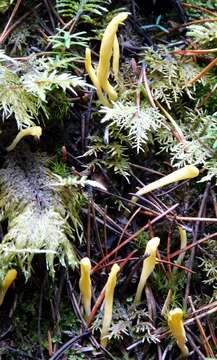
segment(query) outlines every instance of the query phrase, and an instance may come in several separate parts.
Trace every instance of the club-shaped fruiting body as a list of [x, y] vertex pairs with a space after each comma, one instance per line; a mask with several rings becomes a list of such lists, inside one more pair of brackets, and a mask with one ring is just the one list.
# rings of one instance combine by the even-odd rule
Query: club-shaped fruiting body
[[183, 356], [187, 357], [189, 352], [187, 346], [185, 345], [186, 341], [186, 335], [184, 326], [183, 321], [183, 312], [181, 308], [175, 308], [168, 313], [168, 325], [171, 332], [175, 339], [177, 344], [181, 351]]
[[101, 340], [100, 341], [102, 346], [106, 347], [108, 340], [107, 336], [108, 337], [110, 325], [111, 324], [113, 307], [114, 292], [117, 280], [117, 273], [118, 273], [120, 269], [119, 265], [115, 264], [114, 264], [111, 269], [105, 288], [105, 289], [104, 312], [102, 324], [101, 336]]
[[2, 282], [2, 283], [0, 287], [0, 306], [1, 306], [4, 300], [5, 295], [7, 291], [14, 281], [16, 279], [17, 275], [17, 271], [14, 269], [12, 269], [8, 271], [5, 277]]
[[88, 317], [91, 311], [91, 304], [92, 288], [90, 275], [91, 267], [91, 263], [88, 257], [84, 257], [86, 258], [81, 259], [80, 264], [80, 270], [81, 274], [79, 282], [79, 286], [82, 297], [82, 302], [84, 309], [86, 317]]
[[32, 136], [36, 138], [37, 139], [39, 139], [42, 134], [42, 128], [39, 126], [33, 126], [22, 130], [18, 133], [12, 142], [11, 145], [6, 148], [6, 149], [8, 152], [14, 150], [14, 149], [19, 142], [20, 142], [22, 138], [28, 136]]
[[[85, 62], [85, 68], [91, 79], [96, 88], [97, 94], [100, 101], [103, 105], [111, 107], [111, 102], [116, 101], [118, 96], [116, 92], [108, 80], [109, 76], [112, 54], [113, 56], [113, 62], [112, 66], [115, 78], [117, 79], [119, 70], [119, 59], [120, 55], [119, 46], [118, 40], [116, 34], [119, 26], [128, 16], [128, 12], [122, 12], [117, 15], [111, 20], [107, 26], [102, 39], [101, 44], [100, 50], [98, 67], [96, 73], [91, 63], [91, 54], [90, 49], [86, 49]], [[103, 91], [108, 98], [108, 99], [103, 95]]]
[[159, 247], [160, 239], [157, 237], [155, 237], [148, 241], [145, 252], [145, 256], [147, 256], [144, 260], [141, 274], [137, 289], [135, 298], [134, 303], [138, 305], [141, 301], [142, 293], [147, 280], [150, 275], [153, 271], [155, 267], [156, 263], [156, 256], [158, 245]]
[[182, 168], [175, 171], [170, 174], [165, 176], [160, 179], [153, 182], [145, 186], [135, 193], [136, 196], [132, 197], [132, 201], [135, 202], [137, 201], [137, 196], [142, 196], [152, 191], [163, 187], [169, 184], [182, 180], [190, 179], [198, 176], [199, 175], [199, 171], [197, 167], [193, 165], [187, 165]]
[[[180, 249], [182, 249], [186, 247], [187, 243], [187, 234], [185, 229], [180, 226], [178, 226], [179, 233], [180, 237]], [[176, 261], [176, 264], [181, 264], [185, 255], [184, 251], [183, 253], [180, 253]]]

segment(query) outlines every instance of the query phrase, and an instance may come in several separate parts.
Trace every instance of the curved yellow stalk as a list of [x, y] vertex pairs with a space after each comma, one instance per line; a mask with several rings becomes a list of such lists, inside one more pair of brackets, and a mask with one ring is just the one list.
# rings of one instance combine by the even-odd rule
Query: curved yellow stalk
[[[177, 170], [166, 176], [145, 186], [138, 191], [137, 191], [135, 195], [140, 196], [141, 196], [152, 191], [156, 189], [158, 189], [167, 185], [181, 180], [190, 179], [198, 176], [199, 172], [198, 168], [193, 165], [186, 165], [186, 166], [182, 168]], [[133, 196], [131, 201], [136, 202], [137, 200], [136, 196]]]
[[168, 325], [171, 332], [174, 337], [175, 337], [176, 341], [177, 344], [181, 351], [183, 356], [186, 357], [187, 357], [189, 353], [188, 350], [187, 346], [185, 345], [186, 341], [186, 336], [183, 321], [183, 313], [182, 309], [178, 308], [174, 308], [176, 309], [170, 311], [168, 314]]
[[91, 301], [92, 289], [90, 275], [91, 267], [91, 263], [88, 257], [84, 257], [80, 262], [80, 268], [81, 274], [79, 282], [79, 286], [82, 297], [82, 301], [86, 316], [88, 317], [91, 311]]
[[103, 89], [108, 96], [110, 101], [116, 101], [118, 97], [118, 96], [112, 85], [110, 84], [108, 80], [103, 84]]
[[114, 77], [116, 80], [116, 81], [118, 80], [119, 68], [120, 50], [119, 48], [119, 44], [116, 34], [114, 38], [113, 51], [113, 57], [112, 68], [114, 76]]
[[[179, 233], [180, 237], [180, 249], [182, 249], [186, 247], [187, 243], [187, 234], [185, 229], [184, 229], [180, 226], [178, 226]], [[177, 260], [176, 259], [176, 264], [181, 264], [185, 255], [184, 251], [183, 253], [180, 253]]]
[[139, 304], [141, 301], [142, 293], [147, 280], [150, 275], [153, 271], [155, 267], [156, 261], [156, 256], [158, 245], [159, 247], [160, 239], [157, 237], [155, 237], [148, 241], [146, 248], [145, 253], [148, 257], [145, 258], [143, 262], [143, 266], [140, 278], [138, 285], [134, 302], [135, 304]]
[[112, 106], [111, 105], [105, 97], [103, 96], [101, 87], [99, 81], [97, 77], [94, 69], [91, 63], [91, 52], [89, 48], [86, 48], [85, 57], [85, 68], [92, 82], [96, 88], [97, 95], [99, 99], [100, 102], [104, 105], [108, 107]]
[[33, 136], [38, 139], [39, 139], [42, 134], [42, 128], [39, 126], [33, 126], [22, 130], [17, 134], [10, 146], [9, 145], [6, 149], [8, 152], [14, 150], [14, 149], [19, 142], [20, 142], [23, 137], [28, 136]]
[[115, 91], [108, 81], [110, 67], [110, 63], [114, 46], [116, 46], [115, 61], [117, 60], [117, 40], [115, 40], [116, 32], [117, 34], [118, 27], [128, 16], [128, 12], [122, 12], [117, 15], [111, 20], [107, 26], [102, 39], [101, 44], [100, 50], [99, 63], [97, 69], [97, 78], [101, 87], [107, 94], [111, 100], [114, 99], [114, 102], [117, 98], [117, 95]]
[[4, 300], [5, 295], [8, 289], [14, 281], [16, 279], [17, 275], [17, 271], [14, 269], [12, 269], [8, 271], [3, 281], [2, 282], [0, 290], [0, 306], [1, 306]]
[[117, 273], [118, 273], [120, 269], [119, 265], [115, 264], [114, 264], [110, 272], [106, 285], [105, 291], [104, 312], [101, 334], [101, 339], [100, 341], [102, 346], [106, 346], [108, 341], [107, 337], [108, 335], [112, 317], [113, 304], [114, 292], [117, 280]]

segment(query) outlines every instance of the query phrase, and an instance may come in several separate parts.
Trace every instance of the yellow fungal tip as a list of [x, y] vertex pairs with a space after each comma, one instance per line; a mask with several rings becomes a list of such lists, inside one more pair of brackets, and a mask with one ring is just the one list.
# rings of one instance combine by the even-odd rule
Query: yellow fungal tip
[[100, 338], [101, 345], [105, 347], [107, 345], [108, 339], [109, 330], [112, 318], [113, 304], [114, 292], [117, 280], [117, 274], [120, 270], [120, 266], [119, 265], [115, 263], [112, 267], [106, 284], [105, 291], [105, 303], [103, 320], [102, 325], [101, 336], [101, 340]]
[[8, 271], [5, 277], [2, 282], [0, 290], [0, 304], [1, 306], [4, 300], [5, 295], [8, 289], [12, 284], [16, 278], [17, 276], [17, 271], [14, 269], [12, 269]]
[[120, 270], [120, 266], [118, 264], [114, 264], [112, 267], [111, 272], [113, 274], [118, 274], [116, 273]]
[[85, 257], [81, 259], [80, 264], [82, 266], [89, 270], [91, 269], [91, 263], [89, 258], [87, 257]]
[[197, 177], [199, 174], [199, 170], [196, 166], [192, 165], [187, 165], [183, 168], [186, 169], [188, 171], [189, 177], [190, 178]]
[[40, 137], [42, 134], [42, 128], [39, 126], [34, 126], [29, 128], [29, 133], [28, 135], [34, 136], [38, 138], [40, 138]]
[[134, 302], [135, 304], [139, 304], [141, 301], [142, 294], [143, 290], [148, 278], [154, 270], [156, 263], [156, 255], [157, 249], [160, 243], [160, 238], [156, 237], [155, 237], [148, 241], [145, 252], [145, 255], [148, 255], [148, 257], [144, 259], [143, 264], [142, 270], [139, 282], [137, 288], [136, 294]]
[[42, 128], [39, 126], [33, 126], [22, 130], [18, 133], [11, 144], [11, 145], [6, 148], [8, 152], [14, 150], [14, 149], [19, 142], [20, 142], [23, 137], [29, 136], [33, 136], [39, 139], [42, 134]]
[[17, 270], [13, 269], [12, 269], [8, 271], [2, 283], [2, 287], [5, 288], [7, 288], [7, 290], [16, 278], [17, 276]]
[[154, 252], [155, 254], [160, 243], [160, 239], [159, 237], [155, 237], [151, 239], [150, 239], [147, 244], [145, 253], [152, 255]]
[[183, 356], [186, 357], [188, 356], [188, 349], [186, 345], [185, 346], [186, 340], [186, 336], [183, 321], [183, 310], [179, 308], [175, 308], [168, 313], [168, 325], [172, 334], [176, 340], [176, 342], [181, 351]]
[[168, 321], [170, 322], [174, 322], [183, 318], [183, 310], [179, 308], [176, 308], [172, 310], [171, 309], [168, 315]]
[[79, 286], [82, 297], [82, 301], [86, 316], [88, 317], [91, 311], [91, 304], [92, 288], [90, 276], [91, 267], [91, 263], [89, 258], [88, 257], [84, 257], [80, 262], [80, 266], [81, 274], [79, 282]]

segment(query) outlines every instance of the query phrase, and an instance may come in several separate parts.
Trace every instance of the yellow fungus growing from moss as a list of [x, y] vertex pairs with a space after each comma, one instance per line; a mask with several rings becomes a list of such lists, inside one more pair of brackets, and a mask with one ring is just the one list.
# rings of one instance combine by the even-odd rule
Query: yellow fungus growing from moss
[[0, 289], [0, 306], [1, 306], [4, 300], [5, 295], [7, 291], [14, 281], [16, 279], [17, 275], [17, 271], [14, 269], [12, 269], [8, 271], [5, 277], [2, 282]]
[[143, 195], [152, 191], [163, 187], [169, 184], [182, 180], [190, 179], [198, 176], [199, 172], [198, 168], [193, 165], [186, 165], [186, 166], [173, 172], [170, 174], [165, 176], [160, 179], [149, 184], [140, 189], [140, 190], [136, 192], [135, 196], [132, 197], [132, 201], [134, 202], [138, 201], [136, 196], [143, 196]]
[[153, 271], [155, 267], [156, 263], [156, 256], [158, 245], [159, 247], [160, 239], [157, 237], [155, 237], [148, 241], [146, 248], [145, 253], [147, 256], [144, 260], [141, 274], [137, 289], [135, 298], [134, 303], [138, 305], [141, 301], [142, 293], [147, 280], [150, 275]]
[[8, 152], [14, 150], [14, 149], [19, 142], [20, 142], [22, 138], [28, 136], [32, 136], [38, 139], [39, 139], [42, 134], [42, 128], [39, 126], [33, 126], [22, 130], [18, 133], [13, 141], [10, 146], [9, 145], [6, 149]]
[[117, 280], [117, 273], [118, 273], [120, 269], [119, 265], [115, 264], [114, 264], [110, 272], [105, 288], [104, 312], [104, 314], [102, 323], [101, 338], [100, 343], [101, 341], [101, 345], [105, 347], [107, 345], [108, 339], [107, 339], [112, 318], [113, 304], [114, 292]]
[[[96, 73], [91, 64], [91, 54], [90, 49], [86, 49], [85, 62], [85, 68], [91, 79], [96, 88], [98, 97], [101, 103], [107, 106], [111, 107], [111, 103], [109, 101], [116, 101], [118, 96], [116, 92], [108, 80], [109, 76], [112, 54], [113, 56], [113, 65], [112, 65], [115, 78], [117, 78], [119, 69], [119, 47], [118, 40], [116, 34], [119, 26], [128, 16], [128, 12], [122, 12], [115, 16], [109, 23], [106, 28], [102, 39], [100, 48], [99, 61]], [[104, 91], [109, 100], [105, 99], [102, 93]]]
[[186, 336], [183, 321], [183, 313], [182, 309], [178, 308], [175, 308], [168, 313], [168, 325], [171, 332], [175, 339], [177, 344], [181, 351], [183, 357], [187, 357], [189, 353], [187, 346], [185, 345], [186, 341]]
[[86, 258], [81, 259], [80, 264], [80, 268], [81, 274], [79, 282], [79, 286], [82, 297], [82, 301], [86, 317], [88, 317], [91, 311], [91, 304], [92, 288], [90, 276], [91, 267], [91, 263], [88, 257], [84, 257]]

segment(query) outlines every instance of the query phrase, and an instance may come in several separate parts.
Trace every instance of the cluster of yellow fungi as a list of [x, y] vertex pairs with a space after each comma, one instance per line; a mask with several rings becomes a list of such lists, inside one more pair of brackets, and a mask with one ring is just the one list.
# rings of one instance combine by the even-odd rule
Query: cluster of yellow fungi
[[[106, 346], [107, 345], [110, 326], [111, 324], [113, 307], [114, 291], [116, 286], [117, 278], [117, 274], [120, 269], [119, 265], [114, 264], [111, 269], [105, 288], [104, 310], [104, 314], [102, 323], [101, 338], [101, 346]], [[82, 302], [86, 317], [90, 316], [91, 308], [91, 302], [92, 288], [90, 275], [91, 273], [91, 263], [88, 257], [86, 257], [80, 260], [80, 271], [81, 273], [79, 282], [79, 286], [82, 299]]]
[[85, 61], [85, 67], [88, 74], [93, 84], [96, 88], [96, 91], [99, 99], [102, 104], [108, 107], [112, 107], [112, 102], [116, 101], [118, 96], [115, 90], [108, 80], [110, 72], [111, 60], [113, 56], [112, 68], [115, 79], [119, 78], [118, 77], [119, 67], [119, 61], [120, 53], [118, 40], [116, 34], [118, 30], [118, 26], [124, 22], [128, 16], [128, 12], [122, 12], [117, 15], [110, 21], [105, 30], [101, 43], [99, 57], [99, 61], [96, 72], [93, 67], [91, 61], [91, 52], [89, 48], [86, 48]]
[[[104, 312], [103, 317], [100, 342], [102, 346], [106, 347], [108, 342], [109, 332], [112, 319], [114, 293], [117, 282], [117, 275], [120, 270], [119, 265], [115, 263], [112, 267], [105, 286]], [[154, 270], [157, 260], [157, 250], [160, 243], [160, 240], [157, 236], [148, 241], [145, 251], [145, 258], [143, 262], [141, 276], [138, 285], [134, 302], [135, 304], [139, 304], [141, 301], [142, 293], [148, 278]], [[181, 351], [183, 357], [188, 357], [188, 349], [186, 345], [186, 336], [183, 321], [183, 311], [179, 308], [168, 311], [167, 320], [169, 329]], [[82, 300], [82, 302], [86, 317], [90, 316], [91, 310], [91, 287], [92, 289], [91, 280], [91, 264], [89, 258], [87, 257], [80, 260], [80, 270], [81, 272], [79, 284]], [[186, 235], [183, 229], [179, 228], [181, 243], [181, 249], [186, 242]]]

